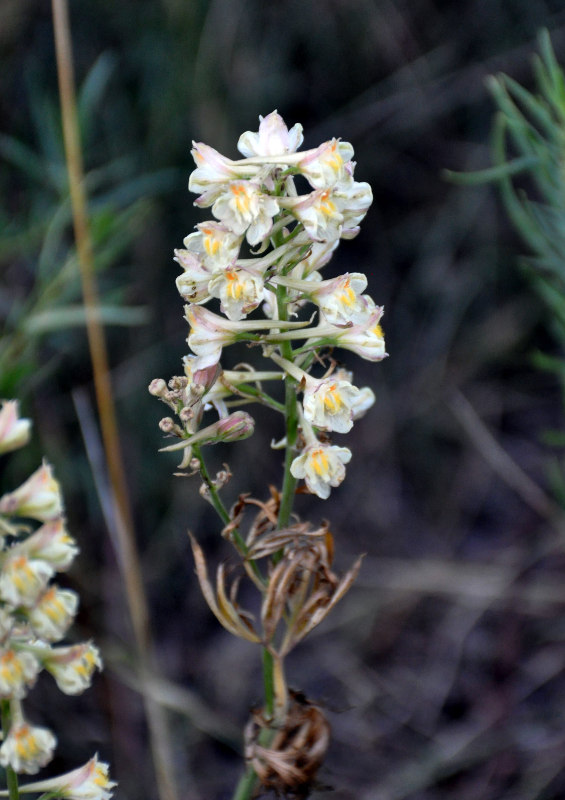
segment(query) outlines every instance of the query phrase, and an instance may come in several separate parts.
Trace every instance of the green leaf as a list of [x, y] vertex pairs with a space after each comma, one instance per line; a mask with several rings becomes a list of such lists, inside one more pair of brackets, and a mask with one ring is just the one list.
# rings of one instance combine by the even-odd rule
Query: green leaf
[[449, 170], [443, 170], [442, 175], [446, 181], [459, 185], [477, 185], [500, 180], [503, 178], [519, 174], [526, 171], [539, 164], [540, 160], [538, 156], [524, 156], [495, 166], [474, 172], [462, 173]]
[[[33, 314], [24, 321], [22, 327], [28, 334], [37, 335], [58, 330], [86, 325], [87, 311], [83, 305], [77, 305], [51, 309]], [[94, 317], [104, 325], [135, 326], [145, 324], [149, 318], [149, 309], [144, 307], [108, 306], [99, 306], [92, 311]]]

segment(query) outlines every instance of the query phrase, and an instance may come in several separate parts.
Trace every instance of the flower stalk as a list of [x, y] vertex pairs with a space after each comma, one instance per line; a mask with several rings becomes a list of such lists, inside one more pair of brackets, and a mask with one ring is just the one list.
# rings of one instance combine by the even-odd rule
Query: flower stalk
[[[287, 687], [284, 667], [286, 655], [323, 619], [350, 588], [361, 566], [360, 558], [341, 579], [332, 571], [333, 537], [326, 523], [317, 529], [298, 518], [293, 509], [299, 481], [304, 480], [304, 491], [325, 499], [343, 482], [352, 451], [331, 443], [331, 435], [347, 433], [375, 400], [371, 388], [353, 386], [351, 374], [337, 368], [330, 349], [340, 347], [373, 362], [386, 357], [380, 320], [382, 311], [366, 293], [367, 278], [358, 272], [322, 281], [321, 272], [341, 240], [355, 237], [371, 202], [371, 187], [354, 179], [353, 147], [335, 138], [309, 151], [298, 151], [303, 139], [300, 124], [289, 129], [276, 111], [260, 120], [259, 131], [243, 133], [237, 145], [244, 158], [232, 161], [203, 143], [194, 143], [195, 168], [188, 187], [199, 195], [194, 204], [211, 210], [216, 219], [198, 225], [175, 256], [183, 271], [176, 282], [180, 295], [189, 302], [185, 309], [191, 354], [185, 358], [185, 375], [151, 382], [150, 389], [176, 416], [161, 419], [160, 428], [178, 441], [161, 449], [185, 453], [180, 467], [201, 476], [201, 494], [213, 505], [223, 525], [222, 535], [236, 547], [240, 572], [233, 580], [222, 563], [217, 567], [215, 585], [209, 577], [205, 556], [194, 536], [191, 541], [199, 584], [208, 606], [225, 630], [261, 648], [264, 707], [253, 713], [245, 731], [246, 769], [234, 792], [233, 800], [249, 800], [259, 788], [287, 796], [312, 784], [328, 745], [329, 727], [320, 709]], [[270, 497], [263, 501], [242, 493], [232, 506], [221, 499], [232, 474], [226, 466], [213, 478], [204, 461], [203, 448], [248, 437], [254, 426], [247, 412], [232, 410], [255, 401], [283, 415], [284, 424], [272, 446], [285, 448], [280, 490], [270, 486]], [[243, 341], [268, 363], [259, 367], [223, 366], [230, 345]], [[248, 577], [260, 595], [260, 618], [243, 609], [237, 599], [239, 585]], [[293, 180], [300, 174], [312, 189], [301, 196]], [[245, 239], [253, 248], [251, 258], [238, 256]], [[261, 387], [262, 379], [275, 383], [267, 396]], [[276, 396], [277, 382], [284, 382], [284, 397]], [[203, 306], [219, 302], [219, 314]]]

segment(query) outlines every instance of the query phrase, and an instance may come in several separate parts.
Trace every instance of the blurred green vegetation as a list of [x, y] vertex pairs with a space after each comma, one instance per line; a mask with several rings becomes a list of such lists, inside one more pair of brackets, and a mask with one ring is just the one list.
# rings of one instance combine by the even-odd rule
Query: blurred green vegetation
[[[302, 122], [308, 147], [336, 135], [354, 144], [358, 179], [371, 182], [376, 200], [356, 240], [342, 244], [327, 272], [366, 271], [371, 295], [386, 307], [384, 325], [390, 359], [377, 367], [348, 359], [358, 382], [375, 388], [377, 407], [353, 429], [348, 479], [326, 504], [300, 497], [299, 510], [331, 519], [343, 568], [359, 551], [368, 553], [358, 587], [330, 625], [292, 657], [289, 680], [325, 704], [332, 718], [333, 745], [322, 781], [335, 789], [315, 795], [340, 800], [442, 800], [457, 793], [459, 800], [558, 800], [565, 792], [563, 702], [562, 552], [544, 547], [554, 533], [552, 523], [513, 485], [496, 448], [544, 491], [549, 450], [539, 439], [547, 428], [563, 429], [562, 383], [554, 373], [537, 371], [531, 353], [563, 357], [544, 304], [515, 265], [522, 245], [489, 187], [459, 188], [442, 180], [441, 169], [474, 170], [488, 165], [492, 104], [483, 80], [500, 71], [532, 90], [530, 60], [540, 26], [549, 29], [558, 62], [565, 63], [565, 15], [561, 1], [287, 0], [276, 3], [223, 0], [74, 0], [71, 21], [95, 252], [128, 475], [163, 675], [190, 693], [182, 714], [170, 712], [177, 743], [177, 777], [187, 800], [229, 797], [241, 764], [217, 726], [240, 729], [259, 693], [259, 669], [245, 643], [230, 643], [210, 618], [196, 586], [185, 530], [198, 532], [212, 558], [225, 556], [214, 519], [191, 482], [172, 477], [176, 462], [158, 454], [160, 408], [145, 390], [151, 379], [178, 373], [187, 335], [171, 252], [203, 217], [187, 191], [192, 138], [234, 157], [237, 137], [276, 107], [288, 123]], [[19, 394], [64, 487], [71, 528], [83, 551], [72, 576], [83, 599], [81, 625], [105, 647], [107, 669], [95, 688], [67, 717], [59, 749], [73, 766], [96, 750], [114, 762], [121, 797], [154, 797], [141, 705], [128, 683], [128, 633], [121, 585], [93, 479], [97, 440], [86, 338], [80, 322], [80, 294], [63, 162], [50, 10], [42, 0], [5, 0], [0, 6], [0, 246], [1, 392]], [[268, 448], [275, 432], [264, 426], [249, 442], [214, 452], [215, 466], [227, 460], [234, 474], [225, 502], [248, 489], [262, 496], [279, 478], [279, 455]], [[56, 702], [49, 698], [35, 709], [35, 719], [61, 730]]]

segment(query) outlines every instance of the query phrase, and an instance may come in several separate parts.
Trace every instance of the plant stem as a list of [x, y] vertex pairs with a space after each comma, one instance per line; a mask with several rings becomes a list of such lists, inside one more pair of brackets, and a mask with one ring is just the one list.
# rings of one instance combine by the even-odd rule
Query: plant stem
[[193, 447], [193, 452], [200, 464], [200, 472], [202, 479], [207, 487], [210, 495], [210, 501], [214, 508], [225, 525], [229, 524], [230, 520], [230, 516], [220, 497], [217, 489], [210, 476], [199, 446], [196, 443]]
[[257, 779], [257, 775], [253, 767], [249, 765], [246, 770], [246, 771], [238, 783], [235, 792], [233, 796], [233, 800], [249, 800], [253, 795]]
[[[203, 480], [209, 491], [211, 503], [219, 516], [225, 525], [229, 524], [231, 520], [229, 513], [222, 501], [219, 495], [217, 488], [211, 478], [204, 460], [200, 447], [197, 445], [193, 445], [193, 452], [200, 464], [200, 473]], [[248, 548], [244, 540], [238, 530], [235, 527], [231, 532], [232, 537], [240, 551], [244, 554], [247, 554]], [[255, 560], [249, 559], [249, 562], [254, 572], [263, 584], [264, 578]]]
[[265, 700], [265, 708], [264, 708], [266, 716], [270, 718], [273, 716], [274, 708], [274, 691], [273, 668], [273, 657], [270, 651], [263, 647], [263, 673]]
[[[7, 786], [10, 800], [19, 800], [20, 795], [19, 794], [18, 779], [16, 774], [12, 767], [8, 765], [5, 767]], [[3, 737], [5, 742], [9, 732], [11, 724], [11, 718], [10, 701], [6, 699], [1, 701], [1, 717]]]
[[[296, 381], [287, 373], [285, 380], [285, 409], [286, 431], [286, 445], [284, 473], [278, 521], [280, 528], [287, 526], [290, 520], [294, 499], [296, 480], [290, 472], [290, 467], [294, 458], [294, 450], [296, 442], [298, 429], [298, 412], [295, 385]], [[287, 288], [281, 285], [277, 289], [277, 298], [279, 317], [282, 321], [288, 318]], [[293, 361], [293, 349], [290, 341], [285, 341], [280, 344], [281, 356], [291, 362]]]

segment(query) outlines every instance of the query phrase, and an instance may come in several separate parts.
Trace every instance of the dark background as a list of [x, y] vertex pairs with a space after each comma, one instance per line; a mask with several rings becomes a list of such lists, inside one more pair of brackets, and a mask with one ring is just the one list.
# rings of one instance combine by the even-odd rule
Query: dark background
[[[171, 252], [206, 214], [195, 209], [187, 188], [191, 140], [204, 141], [232, 158], [240, 132], [257, 129], [258, 116], [277, 108], [288, 124], [303, 123], [307, 148], [336, 135], [354, 144], [357, 179], [371, 182], [375, 200], [356, 241], [343, 242], [324, 276], [351, 270], [368, 274], [370, 294], [386, 308], [384, 324], [390, 358], [376, 366], [347, 355], [356, 383], [372, 385], [378, 402], [345, 439], [354, 452], [346, 482], [325, 502], [301, 497], [297, 509], [315, 522], [328, 517], [336, 538], [336, 568], [344, 571], [361, 551], [367, 553], [358, 583], [325, 624], [288, 657], [289, 682], [322, 705], [331, 721], [334, 737], [316, 796], [345, 800], [557, 800], [565, 795], [565, 647], [562, 533], [544, 496], [537, 495], [525, 475], [551, 496], [550, 470], [562, 452], [546, 443], [547, 431], [563, 427], [561, 389], [554, 375], [533, 368], [533, 352], [557, 352], [547, 314], [516, 265], [524, 248], [505, 221], [494, 187], [458, 188], [441, 178], [444, 167], [462, 171], [486, 167], [493, 106], [483, 78], [502, 70], [532, 88], [531, 57], [539, 28], [548, 26], [558, 58], [565, 61], [565, 9], [559, 0], [396, 0], [303, 0], [274, 2], [153, 0], [73, 0], [71, 17], [76, 74], [81, 93], [82, 131], [101, 295], [107, 303], [144, 308], [140, 324], [107, 328], [121, 436], [161, 676], [165, 679], [179, 796], [185, 800], [228, 798], [240, 772], [239, 735], [251, 705], [261, 700], [258, 648], [234, 639], [216, 624], [197, 588], [186, 530], [194, 530], [213, 563], [230, 555], [213, 514], [198, 495], [196, 481], [172, 477], [176, 460], [158, 452], [162, 408], [145, 390], [151, 379], [179, 373], [187, 335]], [[61, 743], [52, 770], [72, 768], [98, 750], [121, 785], [116, 796], [144, 800], [156, 796], [141, 703], [132, 685], [134, 666], [123, 588], [85, 446], [97, 446], [90, 364], [84, 329], [58, 325], [57, 311], [80, 296], [75, 272], [54, 288], [50, 281], [73, 260], [60, 127], [50, 5], [40, 0], [0, 0], [0, 193], [0, 311], [16, 355], [3, 366], [2, 395], [21, 397], [23, 412], [35, 420], [35, 445], [9, 461], [3, 489], [15, 486], [45, 452], [64, 487], [69, 523], [82, 551], [67, 581], [82, 594], [76, 638], [93, 637], [102, 648], [107, 669], [83, 698], [62, 698], [41, 681], [26, 703], [31, 719], [54, 727]], [[281, 436], [277, 419], [263, 412], [254, 438], [211, 453], [213, 468], [228, 460], [235, 477], [224, 493], [228, 504], [245, 489], [263, 497], [280, 478], [280, 453], [269, 450], [270, 439]], [[53, 331], [30, 329], [29, 297], [54, 312]]]

